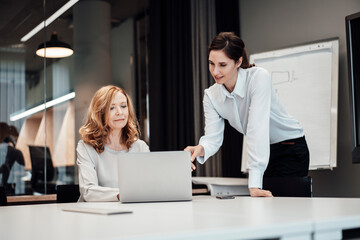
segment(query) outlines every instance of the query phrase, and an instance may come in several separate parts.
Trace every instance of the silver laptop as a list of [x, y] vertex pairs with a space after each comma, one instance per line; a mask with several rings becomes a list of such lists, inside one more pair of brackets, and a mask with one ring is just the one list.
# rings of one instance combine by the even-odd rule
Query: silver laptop
[[120, 155], [118, 161], [118, 170], [119, 192], [121, 202], [142, 202], [165, 201], [184, 201], [193, 199], [192, 198], [191, 167], [190, 152], [186, 151], [170, 151], [166, 152], [129, 153]]

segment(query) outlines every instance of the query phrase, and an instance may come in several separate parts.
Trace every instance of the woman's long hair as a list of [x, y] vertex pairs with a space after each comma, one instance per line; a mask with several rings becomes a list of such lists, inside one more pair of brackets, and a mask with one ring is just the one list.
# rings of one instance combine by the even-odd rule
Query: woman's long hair
[[117, 93], [120, 92], [124, 94], [127, 100], [128, 110], [129, 112], [128, 121], [124, 128], [122, 129], [121, 142], [125, 144], [128, 150], [132, 145], [140, 136], [139, 127], [131, 100], [126, 92], [121, 88], [113, 85], [109, 85], [101, 88], [96, 92], [91, 101], [88, 111], [86, 122], [79, 130], [79, 132], [84, 142], [94, 147], [94, 148], [98, 153], [102, 153], [104, 150], [104, 146], [106, 142], [111, 130], [108, 124], [109, 112], [112, 101]]
[[245, 45], [242, 39], [236, 35], [232, 32], [221, 32], [213, 39], [209, 47], [208, 46], [208, 51], [209, 55], [212, 50], [220, 50], [224, 51], [225, 55], [229, 58], [235, 61], [236, 64], [239, 60], [241, 56], [242, 58], [242, 64], [239, 66], [242, 68], [249, 68], [255, 65], [249, 63], [249, 62], [245, 48]]

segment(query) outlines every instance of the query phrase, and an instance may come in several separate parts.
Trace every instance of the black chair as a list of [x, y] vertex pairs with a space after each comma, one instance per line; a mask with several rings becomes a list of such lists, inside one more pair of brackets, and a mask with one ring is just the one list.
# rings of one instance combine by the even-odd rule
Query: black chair
[[0, 187], [0, 206], [7, 206], [7, 198], [6, 194], [5, 189], [4, 187]]
[[33, 191], [40, 193], [45, 193], [45, 185], [47, 194], [52, 194], [56, 193], [56, 183], [54, 182], [55, 170], [53, 166], [50, 151], [48, 147], [46, 147], [46, 182], [44, 181], [45, 176], [44, 165], [45, 161], [44, 160], [44, 146], [29, 146], [32, 169], [31, 171], [32, 175], [31, 180], [31, 184]]
[[312, 197], [312, 178], [310, 177], [264, 177], [263, 180], [263, 189], [268, 190], [272, 192], [273, 196], [278, 197]]
[[78, 198], [79, 200], [80, 193], [79, 189], [79, 185], [72, 184], [69, 184], [65, 185], [58, 185], [57, 188], [57, 203], [62, 203], [77, 202]]

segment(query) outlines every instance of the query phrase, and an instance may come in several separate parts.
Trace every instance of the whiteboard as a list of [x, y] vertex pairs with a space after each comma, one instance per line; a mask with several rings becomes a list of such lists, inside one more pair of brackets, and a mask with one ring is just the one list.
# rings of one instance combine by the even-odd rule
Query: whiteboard
[[[339, 39], [331, 39], [303, 45], [250, 55], [250, 62], [269, 71], [275, 91], [288, 113], [298, 120], [303, 128], [310, 152], [310, 170], [319, 169], [331, 169], [337, 166], [336, 156], [337, 152], [337, 117], [338, 95], [339, 47]], [[242, 159], [242, 171], [246, 172], [247, 164], [246, 141], [246, 136], [244, 136]]]

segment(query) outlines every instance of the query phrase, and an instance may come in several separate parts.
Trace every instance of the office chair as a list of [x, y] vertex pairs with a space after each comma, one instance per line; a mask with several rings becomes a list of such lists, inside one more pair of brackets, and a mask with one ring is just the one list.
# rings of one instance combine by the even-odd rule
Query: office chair
[[62, 203], [77, 202], [78, 198], [79, 200], [80, 193], [79, 189], [79, 185], [73, 184], [69, 184], [65, 185], [58, 185], [57, 188], [57, 203]]
[[31, 171], [32, 175], [31, 180], [31, 184], [33, 191], [40, 193], [45, 193], [45, 183], [47, 189], [46, 194], [52, 194], [56, 193], [56, 184], [53, 182], [55, 174], [55, 170], [53, 166], [50, 151], [48, 147], [46, 147], [46, 183], [44, 180], [45, 175], [44, 166], [44, 146], [30, 146], [29, 144], [30, 155], [32, 167]]
[[274, 197], [312, 197], [312, 178], [307, 176], [308, 177], [264, 177], [263, 180], [263, 189], [271, 191]]

